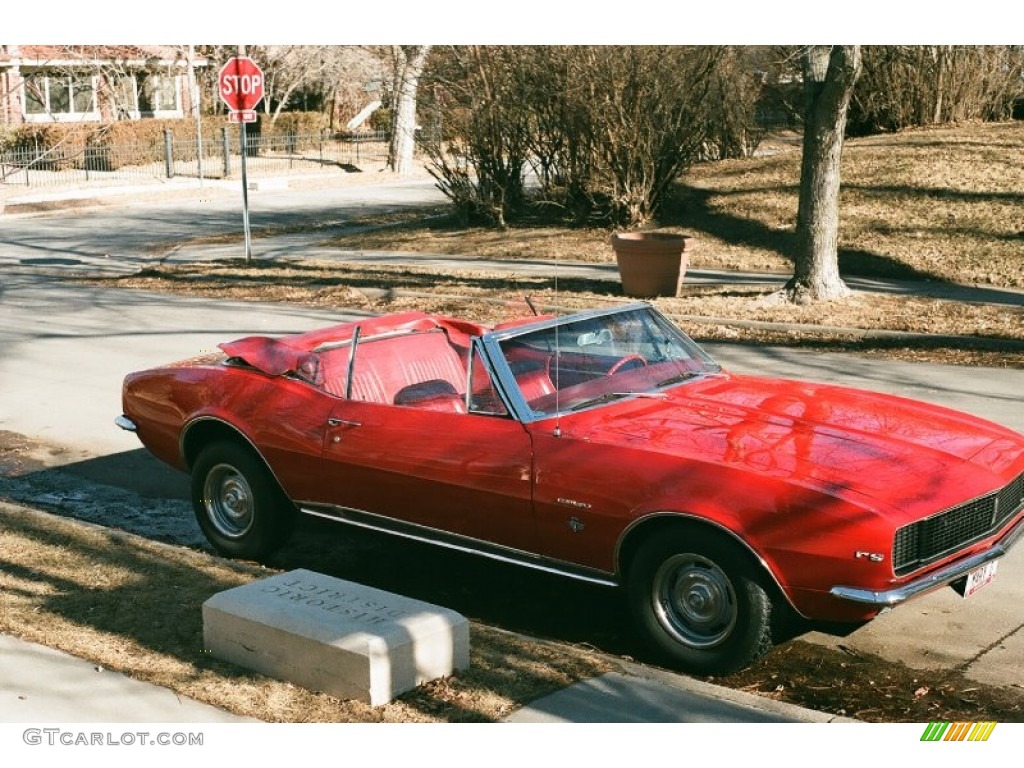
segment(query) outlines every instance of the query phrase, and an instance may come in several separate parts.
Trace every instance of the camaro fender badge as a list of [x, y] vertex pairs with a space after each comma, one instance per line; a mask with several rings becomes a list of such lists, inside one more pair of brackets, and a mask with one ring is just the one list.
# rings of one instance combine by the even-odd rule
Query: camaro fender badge
[[886, 557], [882, 554], [859, 550], [855, 552], [854, 558], [859, 559], [865, 559], [874, 563], [883, 562]]
[[571, 499], [563, 498], [556, 498], [557, 503], [568, 506], [580, 509], [590, 509], [592, 504]]

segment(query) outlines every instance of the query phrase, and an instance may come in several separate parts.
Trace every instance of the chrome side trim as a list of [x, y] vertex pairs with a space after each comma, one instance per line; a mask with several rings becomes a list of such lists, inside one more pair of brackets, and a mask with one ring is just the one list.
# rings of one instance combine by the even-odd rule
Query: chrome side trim
[[599, 570], [548, 559], [538, 555], [504, 547], [461, 535], [444, 532], [421, 525], [396, 520], [372, 513], [330, 505], [305, 502], [300, 501], [297, 505], [302, 513], [357, 527], [380, 532], [495, 560], [598, 585], [614, 587], [619, 585], [619, 581], [612, 575]]
[[910, 599], [949, 585], [976, 569], [1005, 555], [1024, 535], [1024, 518], [1021, 518], [1003, 538], [988, 549], [963, 560], [958, 561], [937, 571], [914, 580], [900, 587], [883, 591], [876, 591], [846, 586], [833, 586], [829, 593], [835, 597], [881, 608], [893, 607]]
[[137, 425], [123, 414], [114, 419], [114, 424], [123, 430], [131, 432], [137, 432]]

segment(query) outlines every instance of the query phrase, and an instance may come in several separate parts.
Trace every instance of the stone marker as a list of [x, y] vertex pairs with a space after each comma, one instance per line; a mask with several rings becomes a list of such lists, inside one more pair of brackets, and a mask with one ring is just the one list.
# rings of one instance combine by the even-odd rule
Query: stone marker
[[424, 682], [452, 674], [455, 670], [469, 668], [469, 629], [467, 619], [452, 610], [362, 585], [301, 569], [250, 583], [215, 595], [203, 603], [204, 649], [219, 658], [269, 676], [345, 699], [354, 699], [378, 706]]

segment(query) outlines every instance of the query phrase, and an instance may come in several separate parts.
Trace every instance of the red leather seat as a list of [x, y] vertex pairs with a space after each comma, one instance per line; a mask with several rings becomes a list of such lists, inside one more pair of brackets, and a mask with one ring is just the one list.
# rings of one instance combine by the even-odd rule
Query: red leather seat
[[459, 396], [455, 389], [448, 381], [434, 379], [404, 387], [394, 396], [394, 404], [414, 407], [427, 410], [442, 411], [458, 413], [467, 413], [464, 399]]
[[555, 392], [555, 387], [546, 371], [538, 368], [529, 370], [516, 376], [516, 380], [524, 398], [528, 402]]

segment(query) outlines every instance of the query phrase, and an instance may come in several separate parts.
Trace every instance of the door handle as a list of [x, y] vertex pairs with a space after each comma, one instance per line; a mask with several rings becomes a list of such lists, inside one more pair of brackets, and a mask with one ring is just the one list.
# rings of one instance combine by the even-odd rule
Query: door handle
[[362, 426], [362, 422], [337, 418], [328, 418], [328, 425], [332, 427], [343, 426], [341, 425], [355, 427]]

